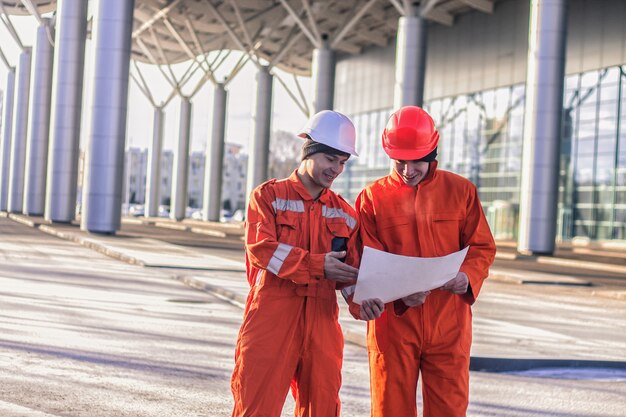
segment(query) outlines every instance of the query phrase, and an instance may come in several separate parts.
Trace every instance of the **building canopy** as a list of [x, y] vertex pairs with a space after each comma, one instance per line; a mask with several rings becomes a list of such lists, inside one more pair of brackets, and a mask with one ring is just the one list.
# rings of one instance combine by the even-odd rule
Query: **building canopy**
[[[218, 50], [240, 50], [266, 60], [270, 65], [298, 75], [310, 75], [312, 49], [327, 46], [343, 54], [359, 54], [363, 49], [374, 46], [385, 46], [395, 37], [399, 16], [419, 14], [430, 21], [445, 25], [453, 25], [456, 16], [474, 10], [492, 13], [496, 0], [424, 0], [418, 1], [396, 0], [144, 0], [135, 0], [132, 55], [135, 61], [161, 65], [185, 62]], [[43, 0], [0, 1], [2, 15], [39, 15], [55, 11], [57, 1]]]

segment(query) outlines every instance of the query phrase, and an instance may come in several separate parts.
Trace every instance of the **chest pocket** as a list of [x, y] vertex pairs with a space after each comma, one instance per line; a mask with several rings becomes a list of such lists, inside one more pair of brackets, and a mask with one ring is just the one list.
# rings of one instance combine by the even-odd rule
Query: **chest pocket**
[[443, 256], [457, 251], [462, 248], [461, 235], [462, 227], [464, 219], [464, 214], [460, 212], [442, 212], [432, 214], [432, 235], [433, 233], [434, 246], [437, 250], [437, 256]]
[[333, 237], [339, 237], [348, 238], [350, 235], [350, 230], [346, 223], [344, 219], [330, 219], [326, 221], [326, 226]]
[[299, 231], [301, 224], [301, 219], [296, 216], [292, 215], [288, 215], [283, 213], [284, 214], [277, 214], [276, 219], [277, 240], [282, 243], [285, 243], [294, 246], [298, 246], [298, 240], [300, 235]]
[[350, 234], [350, 230], [345, 221], [341, 219], [330, 219], [326, 221], [326, 227], [329, 233], [328, 232], [329, 237], [327, 245], [328, 245], [328, 250], [334, 251], [347, 250], [347, 244]]
[[393, 227], [408, 227], [411, 223], [411, 217], [407, 215], [401, 215], [399, 216], [389, 216], [391, 217], [383, 216], [377, 218], [377, 226], [381, 229], [385, 229]]

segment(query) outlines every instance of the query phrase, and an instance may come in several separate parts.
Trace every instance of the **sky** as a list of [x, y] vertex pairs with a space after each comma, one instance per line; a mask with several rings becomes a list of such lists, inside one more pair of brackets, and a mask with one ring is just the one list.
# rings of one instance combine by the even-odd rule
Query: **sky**
[[[247, 151], [251, 128], [251, 111], [253, 107], [256, 66], [249, 60], [246, 65], [227, 86], [228, 102], [226, 133], [226, 142], [239, 144]], [[130, 78], [127, 123], [127, 136], [126, 147], [148, 148], [152, 139], [153, 107], [134, 82]], [[213, 88], [211, 83], [207, 82], [192, 99], [191, 151], [204, 151], [210, 134], [212, 114]], [[306, 123], [306, 117], [289, 96], [282, 85], [275, 78], [274, 85], [272, 130], [282, 130], [296, 133]], [[86, 42], [85, 69], [85, 77], [83, 95], [83, 111], [81, 131], [81, 148], [84, 148], [89, 136], [91, 79], [93, 71], [91, 39]], [[176, 96], [165, 108], [164, 144], [163, 149], [174, 150], [177, 139], [180, 99]], [[171, 92], [171, 88], [155, 66], [140, 64], [139, 66], [154, 97], [157, 102], [163, 101]], [[24, 46], [32, 46], [37, 26], [36, 18], [29, 16], [10, 16]], [[4, 26], [0, 24], [0, 47], [11, 65], [16, 65], [20, 50]], [[218, 71], [215, 78], [220, 79], [231, 71], [241, 53], [235, 50]], [[200, 70], [183, 89], [183, 93], [188, 94], [194, 89], [201, 75]], [[0, 89], [5, 90], [7, 69], [0, 63]], [[191, 61], [173, 66], [174, 72], [178, 77], [187, 69]], [[293, 88], [294, 84], [292, 75], [276, 69], [280, 77]], [[310, 89], [310, 78], [298, 77], [303, 91], [307, 94]]]

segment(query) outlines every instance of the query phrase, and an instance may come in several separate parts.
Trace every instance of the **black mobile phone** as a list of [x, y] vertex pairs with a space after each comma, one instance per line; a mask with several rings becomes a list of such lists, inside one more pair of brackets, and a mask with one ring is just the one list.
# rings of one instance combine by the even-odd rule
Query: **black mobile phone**
[[[336, 251], [334, 252], [343, 251], [347, 251], [347, 238], [343, 237], [334, 237], [331, 242], [331, 251]], [[345, 262], [346, 257], [345, 257], [338, 259], [342, 262]]]

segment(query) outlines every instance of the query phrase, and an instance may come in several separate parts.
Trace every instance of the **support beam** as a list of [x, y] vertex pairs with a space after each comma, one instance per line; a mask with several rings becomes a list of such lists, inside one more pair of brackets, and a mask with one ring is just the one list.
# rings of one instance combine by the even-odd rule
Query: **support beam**
[[192, 23], [187, 16], [185, 18], [185, 22], [187, 29], [191, 36], [193, 40], [199, 55], [202, 55], [202, 60], [207, 66], [206, 74], [213, 85], [217, 84], [217, 81], [214, 76], [214, 69], [212, 65], [214, 63], [208, 63], [208, 53], [206, 53], [199, 39], [195, 29]]
[[33, 52], [33, 65], [30, 96], [29, 119], [29, 126], [27, 141], [23, 212], [28, 215], [39, 216], [44, 215], [46, 181], [48, 154], [53, 67], [54, 49], [48, 38], [48, 26], [51, 21], [47, 18], [41, 18], [42, 24], [38, 27]]
[[1, 60], [5, 67], [8, 71], [11, 71], [13, 67], [10, 65], [0, 46], [0, 62]]
[[323, 47], [314, 49], [313, 54], [312, 68], [313, 102], [313, 114], [323, 110], [332, 110], [334, 103], [335, 60], [334, 52], [326, 43]]
[[443, 11], [439, 9], [434, 9], [426, 13], [421, 13], [422, 17], [425, 17], [431, 20], [441, 24], [445, 26], [452, 26], [454, 22], [454, 16], [447, 12]]
[[37, 8], [33, 3], [32, 0], [20, 0], [24, 6], [32, 16], [36, 19], [40, 26], [45, 25], [46, 31], [46, 37], [53, 48], [54, 46], [54, 35], [53, 31], [54, 27], [54, 23], [49, 19], [46, 20], [42, 17]]
[[260, 64], [258, 60], [251, 49], [246, 48], [233, 30], [221, 14], [213, 4], [209, 0], [207, 3], [210, 9], [216, 18], [223, 26], [233, 41], [240, 49], [242, 51], [249, 54], [251, 58], [257, 67], [260, 68]]
[[461, 2], [475, 9], [485, 13], [492, 14], [493, 12], [494, 5], [492, 1], [488, 0], [461, 0]]
[[273, 78], [267, 67], [263, 67], [257, 73], [256, 82], [257, 86], [252, 118], [253, 118], [249, 158], [248, 163], [247, 185], [246, 194], [249, 195], [255, 187], [267, 180], [268, 172], [268, 167], [269, 145], [271, 126], [272, 104], [272, 94]]
[[317, 40], [317, 44], [321, 44], [322, 42], [322, 37], [317, 27], [317, 24], [314, 17], [308, 0], [301, 0], [303, 5], [304, 11], [306, 12], [307, 18], [311, 27], [311, 29], [314, 35]]
[[16, 75], [14, 67], [8, 71], [6, 87], [4, 91], [3, 102], [2, 135], [0, 145], [0, 211], [7, 211], [9, 183], [10, 155], [11, 151], [12, 131], [15, 79]]
[[14, 98], [10, 160], [8, 197], [7, 207], [7, 211], [13, 213], [21, 213], [23, 209], [23, 202], [24, 180], [28, 118], [29, 97], [30, 93], [31, 59], [32, 52], [30, 47], [26, 47], [20, 54], [17, 65]]
[[300, 102], [296, 96], [278, 74], [273, 74], [276, 79], [277, 79], [294, 103], [307, 118], [309, 114], [308, 106], [306, 105], [306, 101]]
[[9, 16], [4, 9], [1, 1], [0, 4], [0, 19], [3, 23], [7, 30], [13, 38], [17, 45], [22, 52], [25, 48], [11, 21]]
[[240, 27], [246, 41], [248, 50], [252, 49], [254, 47], [251, 36], [245, 23], [236, 0], [230, 0], [230, 2], [234, 11]]
[[83, 183], [83, 211], [81, 219], [81, 228], [90, 232], [112, 234], [119, 230], [121, 223], [121, 212], [128, 90], [134, 0], [98, 0], [94, 22], [94, 44], [95, 50], [93, 67], [95, 71], [90, 133], [85, 166], [85, 179]]
[[396, 9], [401, 16], [403, 16], [405, 13], [404, 7], [400, 4], [398, 0], [389, 0], [390, 2]]
[[203, 204], [202, 216], [205, 221], [219, 221], [221, 208], [223, 173], [223, 164], [225, 144], [226, 111], [227, 107], [227, 93], [223, 83], [215, 85], [213, 104], [213, 112], [211, 138], [207, 144], [204, 185]]
[[554, 253], [557, 216], [559, 163], [560, 159], [561, 125], [563, 106], [563, 89], [565, 70], [567, 27], [567, 0], [533, 0], [531, 4], [525, 106], [520, 203], [518, 251], [522, 253], [539, 254], [550, 254]]
[[150, 29], [150, 33], [152, 38], [153, 44], [154, 44], [161, 59], [165, 64], [176, 87], [180, 92], [181, 87], [180, 83], [173, 70], [171, 64], [167, 58], [161, 45], [160, 39], [154, 30]]
[[284, 41], [280, 48], [275, 54], [269, 64], [270, 69], [271, 68], [280, 63], [285, 54], [290, 50], [292, 46], [296, 44], [304, 34], [301, 32], [294, 34], [295, 25], [287, 37]]
[[369, 0], [366, 4], [362, 6], [360, 10], [344, 25], [340, 32], [336, 34], [331, 44], [331, 48], [336, 48], [337, 46], [363, 16], [371, 7], [377, 0]]
[[160, 10], [151, 18], [145, 22], [136, 30], [132, 34], [132, 38], [134, 39], [141, 35], [144, 31], [150, 29], [156, 22], [165, 17], [166, 17], [169, 12], [176, 6], [180, 3], [181, 0], [175, 0], [167, 6]]
[[160, 189], [161, 169], [161, 161], [165, 114], [162, 107], [158, 106], [154, 108], [153, 125], [153, 137], [151, 145], [148, 151], [148, 162], [146, 184], [146, 189], [145, 208], [144, 213], [146, 217], [157, 217], [160, 203], [160, 198], [159, 193]]
[[422, 17], [418, 15], [400, 17], [398, 25], [396, 48], [395, 79], [394, 94], [394, 108], [396, 109], [408, 105], [416, 105], [421, 106], [423, 102], [424, 85], [426, 64], [427, 32], [427, 21]]
[[170, 210], [170, 218], [174, 220], [180, 221], [184, 219], [186, 215], [186, 210], [188, 203], [188, 175], [191, 121], [191, 103], [188, 97], [181, 97], [180, 117], [179, 126], [179, 134], [177, 148], [174, 161]]
[[85, 50], [87, 27], [87, 4], [82, 0], [59, 0], [57, 8], [57, 22], [55, 34], [55, 48], [52, 99], [52, 107], [46, 195], [45, 219], [49, 221], [69, 223], [76, 217], [80, 131], [82, 108]]
[[287, 0], [279, 0], [280, 2], [290, 15], [300, 27], [303, 33], [308, 37], [312, 44], [316, 47], [321, 47], [321, 39], [319, 39], [310, 31], [306, 25], [298, 15], [289, 4]]
[[156, 107], [156, 102], [144, 77], [137, 63], [138, 62], [133, 59], [132, 64], [135, 69], [137, 76], [130, 72], [130, 76], [135, 82], [137, 87], [144, 95], [153, 106]]
[[421, 4], [420, 11], [421, 15], [424, 16], [431, 12], [440, 0], [426, 0]]
[[151, 63], [156, 66], [168, 83], [177, 91], [180, 89], [175, 79], [170, 79], [170, 75], [166, 74], [154, 56], [149, 49], [141, 39], [136, 39], [136, 41], [142, 51]]

